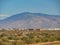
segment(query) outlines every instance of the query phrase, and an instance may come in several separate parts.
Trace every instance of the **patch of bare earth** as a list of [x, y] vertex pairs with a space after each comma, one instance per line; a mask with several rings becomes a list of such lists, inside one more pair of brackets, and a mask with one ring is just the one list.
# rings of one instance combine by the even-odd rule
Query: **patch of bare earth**
[[52, 42], [48, 42], [42, 43], [30, 44], [25, 44], [28, 45], [60, 45], [60, 41], [56, 41]]

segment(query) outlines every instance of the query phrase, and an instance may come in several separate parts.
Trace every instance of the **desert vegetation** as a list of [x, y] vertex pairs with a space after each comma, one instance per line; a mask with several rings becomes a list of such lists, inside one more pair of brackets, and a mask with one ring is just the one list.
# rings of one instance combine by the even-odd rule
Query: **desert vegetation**
[[8, 29], [10, 30], [1, 29], [3, 30], [0, 30], [0, 45], [26, 45], [33, 44], [42, 43], [49, 42], [60, 41], [60, 30], [33, 30], [29, 29], [31, 30], [25, 29], [27, 30], [22, 30], [16, 29], [12, 30]]

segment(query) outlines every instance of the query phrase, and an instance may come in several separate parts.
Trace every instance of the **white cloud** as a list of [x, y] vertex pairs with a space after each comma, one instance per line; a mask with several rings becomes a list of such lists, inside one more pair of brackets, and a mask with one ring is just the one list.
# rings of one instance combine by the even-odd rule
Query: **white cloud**
[[0, 20], [2, 20], [10, 16], [8, 15], [0, 14]]

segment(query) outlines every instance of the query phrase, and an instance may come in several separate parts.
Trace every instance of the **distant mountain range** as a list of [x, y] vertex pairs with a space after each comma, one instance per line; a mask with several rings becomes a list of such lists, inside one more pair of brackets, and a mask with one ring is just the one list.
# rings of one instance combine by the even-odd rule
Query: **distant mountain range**
[[60, 15], [51, 15], [40, 13], [34, 13], [26, 12], [22, 12], [24, 13], [17, 14], [7, 18], [3, 20], [0, 20], [0, 27], [5, 28], [25, 28], [23, 29], [30, 28], [28, 29], [33, 28], [60, 28]]

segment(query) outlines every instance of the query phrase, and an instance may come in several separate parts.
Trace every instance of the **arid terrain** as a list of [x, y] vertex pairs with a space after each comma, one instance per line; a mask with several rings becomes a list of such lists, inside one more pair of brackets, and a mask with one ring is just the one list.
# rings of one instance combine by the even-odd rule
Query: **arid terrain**
[[0, 45], [60, 45], [60, 0], [0, 0]]
[[25, 44], [28, 45], [60, 45], [60, 41], [56, 41], [52, 42], [48, 42], [42, 43], [30, 44]]
[[60, 30], [45, 30], [35, 29], [37, 30], [31, 29], [21, 30], [17, 29], [9, 30], [11, 29], [7, 30], [4, 29], [0, 30], [0, 45], [60, 45]]

